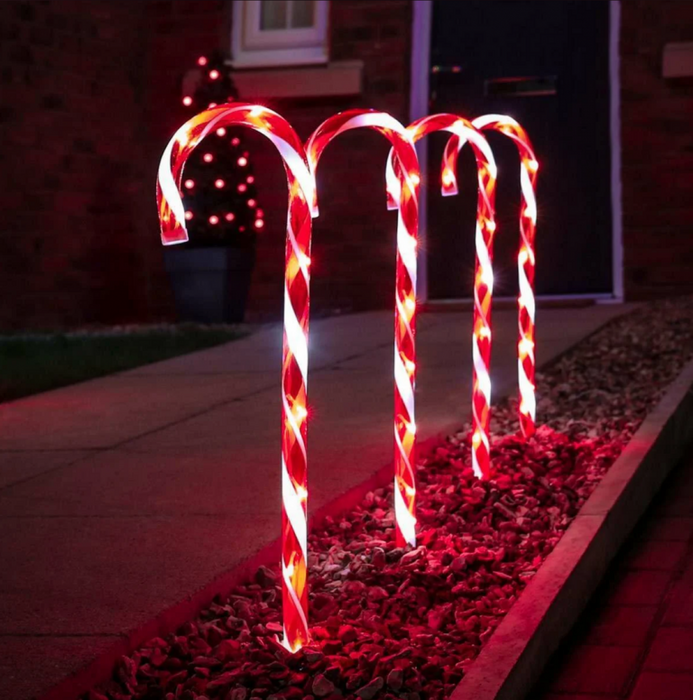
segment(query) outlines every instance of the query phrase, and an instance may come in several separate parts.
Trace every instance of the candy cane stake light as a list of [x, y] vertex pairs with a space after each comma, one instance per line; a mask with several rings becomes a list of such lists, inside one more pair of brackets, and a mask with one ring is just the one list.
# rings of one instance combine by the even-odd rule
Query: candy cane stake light
[[[387, 187], [388, 191], [396, 191], [396, 204], [398, 209], [394, 366], [395, 390], [394, 434], [395, 444], [395, 469], [394, 502], [397, 546], [416, 545], [416, 519], [415, 508], [416, 490], [414, 468], [416, 431], [414, 397], [416, 364], [415, 359], [416, 286], [417, 278], [418, 194], [420, 175], [417, 155], [409, 134], [399, 122], [385, 113], [366, 110], [350, 110], [327, 119], [312, 135], [305, 146], [311, 170], [315, 174], [319, 160], [326, 146], [339, 134], [352, 129], [364, 127], [373, 129], [384, 135], [390, 141], [400, 167], [398, 183], [391, 174]], [[312, 213], [315, 218], [318, 214], [317, 197], [313, 202]]]
[[[491, 393], [490, 366], [492, 337], [491, 332], [491, 302], [493, 290], [492, 243], [496, 228], [495, 217], [495, 196], [497, 169], [492, 151], [482, 133], [467, 120], [452, 114], [438, 114], [419, 119], [407, 127], [414, 142], [433, 132], [444, 131], [452, 133], [461, 146], [469, 142], [475, 154], [478, 178], [478, 196], [475, 239], [476, 253], [472, 350], [473, 354], [472, 441], [472, 463], [475, 474], [482, 478], [488, 478], [490, 469], [489, 429]], [[458, 194], [456, 172], [458, 148], [451, 152], [446, 152], [443, 159], [441, 179], [443, 197]], [[388, 160], [388, 168], [398, 170], [391, 156]]]
[[284, 330], [282, 376], [282, 570], [284, 638], [281, 643], [291, 652], [295, 652], [308, 642], [307, 531], [307, 387], [311, 222], [309, 203], [314, 202], [314, 179], [309, 169], [302, 144], [291, 126], [278, 114], [261, 106], [234, 104], [207, 110], [189, 120], [177, 131], [164, 152], [158, 172], [157, 194], [162, 242], [167, 245], [185, 242], [188, 238], [180, 189], [184, 165], [191, 152], [205, 136], [222, 127], [238, 125], [247, 126], [264, 135], [273, 143], [282, 156], [288, 180], [289, 196], [285, 269]]
[[[520, 178], [522, 202], [520, 214], [520, 245], [518, 255], [519, 293], [518, 299], [519, 325], [518, 353], [519, 417], [522, 434], [526, 439], [535, 433], [536, 419], [535, 372], [535, 311], [536, 307], [534, 291], [535, 263], [535, 236], [537, 215], [536, 188], [537, 175], [539, 167], [532, 144], [524, 128], [509, 116], [494, 114], [480, 116], [472, 122], [477, 129], [497, 131], [509, 137], [516, 145], [520, 158]], [[446, 146], [445, 158], [454, 163], [461, 144], [453, 137]]]

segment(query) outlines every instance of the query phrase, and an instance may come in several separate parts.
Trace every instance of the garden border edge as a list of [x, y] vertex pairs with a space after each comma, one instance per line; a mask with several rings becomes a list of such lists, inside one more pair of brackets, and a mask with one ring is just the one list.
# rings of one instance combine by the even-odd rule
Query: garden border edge
[[658, 404], [648, 415], [567, 529], [565, 533], [495, 631], [452, 694], [449, 700], [520, 700], [529, 696], [553, 653], [573, 626], [608, 569], [610, 563], [653, 499], [667, 476], [683, 457], [686, 449], [693, 441], [693, 361], [690, 361], [671, 384]]

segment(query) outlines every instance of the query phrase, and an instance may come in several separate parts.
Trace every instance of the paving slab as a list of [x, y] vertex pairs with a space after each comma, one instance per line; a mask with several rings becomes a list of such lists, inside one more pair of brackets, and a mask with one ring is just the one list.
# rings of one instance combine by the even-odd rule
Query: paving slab
[[[182, 592], [194, 592], [203, 580], [211, 580], [218, 572], [231, 568], [253, 553], [255, 532], [267, 533], [280, 522], [277, 515], [210, 516], [150, 517], [133, 516], [24, 518], [0, 529], [0, 548], [3, 560], [12, 564], [4, 569], [0, 583], [0, 638], [8, 644], [8, 635], [57, 636], [124, 634], [152, 615], [178, 602]], [[6, 698], [12, 688], [4, 688], [1, 697]], [[17, 536], [16, 522], [21, 523], [21, 536]]]
[[[0, 406], [0, 604], [0, 657], [13, 659], [13, 674], [0, 674], [0, 696], [5, 700], [27, 700], [54, 685], [102, 655], [102, 639], [136, 639], [136, 634], [159, 633], [164, 611], [186, 604], [191, 614], [217, 580], [272, 543], [279, 534], [279, 445], [281, 328], [274, 326], [225, 345]], [[312, 513], [381, 472], [392, 460], [392, 312], [375, 312], [314, 321], [311, 335], [309, 452]], [[416, 419], [422, 440], [464, 423], [469, 419], [471, 374], [470, 351], [471, 313], [425, 313], [420, 320]], [[632, 306], [605, 305], [579, 309], [539, 309], [539, 361], [548, 361]], [[511, 310], [494, 313], [495, 344], [492, 377], [495, 399], [516, 388], [516, 313]], [[28, 685], [13, 682], [16, 677], [32, 676]]]
[[80, 636], [0, 636], [0, 672], [4, 697], [33, 698], [40, 696], [58, 678], [66, 677], [77, 668], [82, 667], [111, 647], [118, 638], [112, 635]]
[[127, 373], [106, 377], [0, 405], [0, 450], [74, 450], [112, 447], [127, 439], [174, 423], [217, 404], [227, 402], [267, 387], [267, 377], [253, 373], [238, 373], [210, 376], [140, 376]]
[[[41, 451], [32, 450], [28, 451], [8, 452], [0, 452], [0, 488], [7, 487], [15, 484], [19, 484], [34, 477], [74, 463], [89, 455], [90, 451]], [[1, 508], [0, 513], [4, 513]]]

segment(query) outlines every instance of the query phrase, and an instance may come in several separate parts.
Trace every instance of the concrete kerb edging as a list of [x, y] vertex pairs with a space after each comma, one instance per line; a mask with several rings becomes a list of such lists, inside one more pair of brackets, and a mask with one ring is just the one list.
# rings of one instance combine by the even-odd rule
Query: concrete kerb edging
[[658, 405], [648, 416], [582, 508], [561, 539], [496, 630], [453, 693], [450, 700], [520, 700], [528, 696], [539, 679], [551, 655], [574, 624], [606, 572], [608, 565], [649, 505], [668, 474], [684, 455], [685, 449], [693, 440], [693, 361], [676, 379]]

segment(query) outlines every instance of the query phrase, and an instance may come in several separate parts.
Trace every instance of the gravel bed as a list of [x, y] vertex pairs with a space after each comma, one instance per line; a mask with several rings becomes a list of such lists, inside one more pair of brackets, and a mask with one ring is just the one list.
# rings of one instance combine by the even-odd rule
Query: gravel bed
[[339, 521], [329, 521], [310, 535], [311, 645], [292, 656], [277, 645], [281, 601], [277, 570], [262, 567], [254, 578], [166, 639], [153, 639], [131, 656], [123, 658], [110, 682], [89, 694], [89, 699], [235, 700], [262, 699], [338, 698], [423, 700], [447, 697], [626, 443], [693, 353], [693, 298], [650, 304], [612, 322], [537, 375], [540, 429], [527, 444], [517, 437], [516, 402], [511, 399], [494, 406], [492, 454], [496, 477], [485, 483], [472, 478], [468, 427], [451, 437], [418, 466], [420, 547], [410, 551], [394, 548], [390, 487], [369, 493], [361, 506]]

